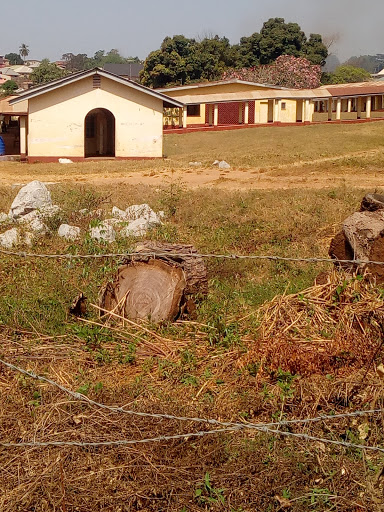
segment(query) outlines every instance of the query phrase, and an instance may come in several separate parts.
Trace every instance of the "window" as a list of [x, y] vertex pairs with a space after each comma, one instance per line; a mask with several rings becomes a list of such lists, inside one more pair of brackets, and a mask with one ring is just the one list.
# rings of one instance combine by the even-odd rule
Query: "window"
[[282, 102], [281, 105], [281, 110], [286, 110], [286, 102]]
[[200, 115], [200, 105], [188, 105], [187, 108], [187, 116], [190, 117], [199, 117]]

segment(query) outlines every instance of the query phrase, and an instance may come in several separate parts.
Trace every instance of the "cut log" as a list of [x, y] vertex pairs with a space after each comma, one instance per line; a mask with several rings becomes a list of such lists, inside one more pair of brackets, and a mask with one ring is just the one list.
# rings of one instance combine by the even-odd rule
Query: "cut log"
[[99, 304], [104, 311], [112, 312], [123, 318], [134, 320], [149, 320], [156, 323], [164, 321], [174, 321], [184, 309], [191, 310], [191, 295], [205, 294], [207, 290], [207, 272], [201, 257], [192, 256], [197, 253], [193, 246], [166, 244], [151, 242], [146, 242], [139, 245], [136, 249], [136, 254], [131, 258], [127, 259], [119, 269], [116, 278], [113, 283], [109, 283], [100, 291]]

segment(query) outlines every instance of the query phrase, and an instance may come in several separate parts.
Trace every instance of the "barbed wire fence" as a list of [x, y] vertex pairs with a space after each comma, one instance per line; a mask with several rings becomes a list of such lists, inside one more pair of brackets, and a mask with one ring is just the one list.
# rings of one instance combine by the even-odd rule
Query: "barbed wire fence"
[[[313, 436], [305, 433], [292, 432], [287, 430], [279, 430], [283, 427], [336, 420], [340, 419], [353, 418], [384, 413], [384, 408], [371, 409], [331, 415], [322, 415], [315, 417], [266, 423], [232, 422], [225, 422], [214, 419], [193, 417], [186, 417], [167, 414], [153, 413], [131, 410], [116, 406], [111, 406], [97, 402], [78, 392], [72, 391], [53, 380], [22, 368], [0, 359], [0, 363], [12, 370], [39, 381], [44, 382], [59, 389], [76, 400], [85, 402], [91, 406], [110, 411], [109, 412], [156, 419], [174, 420], [186, 422], [214, 425], [221, 428], [209, 430], [202, 430], [179, 434], [140, 439], [125, 439], [113, 441], [99, 441], [95, 442], [79, 441], [24, 441], [16, 443], [0, 441], [0, 446], [5, 448], [48, 447], [88, 447], [107, 446], [111, 447], [160, 442], [182, 439], [196, 438], [230, 432], [252, 431], [277, 436], [291, 437], [309, 442], [315, 442], [340, 446], [353, 449], [374, 451], [384, 453], [384, 448], [379, 446], [373, 446]], [[384, 261], [349, 259], [342, 260], [330, 258], [312, 257], [289, 257], [270, 255], [215, 254], [193, 252], [189, 253], [155, 252], [135, 252], [84, 254], [33, 253], [0, 249], [0, 255], [21, 258], [55, 259], [74, 260], [104, 259], [108, 258], [131, 259], [147, 257], [156, 259], [162, 257], [171, 258], [184, 257], [225, 260], [278, 261], [301, 263], [329, 263], [333, 265], [342, 265], [346, 264], [358, 267], [369, 265], [384, 265]]]
[[0, 363], [12, 370], [36, 380], [50, 384], [77, 400], [85, 402], [93, 406], [115, 413], [158, 419], [176, 420], [184, 422], [203, 423], [223, 427], [219, 429], [194, 431], [187, 433], [132, 440], [102, 441], [95, 442], [77, 441], [25, 441], [14, 443], [0, 441], [0, 446], [6, 448], [64, 446], [80, 447], [115, 446], [124, 446], [167, 441], [181, 439], [186, 439], [230, 432], [236, 432], [250, 430], [272, 435], [291, 437], [309, 442], [309, 441], [335, 445], [353, 449], [367, 450], [384, 453], [384, 448], [379, 446], [372, 446], [313, 436], [305, 433], [296, 433], [289, 431], [280, 430], [270, 427], [283, 427], [289, 425], [295, 425], [349, 418], [353, 418], [376, 414], [384, 414], [384, 408], [356, 411], [348, 413], [329, 415], [324, 415], [308, 418], [266, 423], [251, 423], [225, 422], [214, 419], [194, 417], [187, 417], [165, 414], [144, 412], [111, 406], [97, 402], [78, 392], [74, 392], [53, 380], [22, 368], [0, 359]]

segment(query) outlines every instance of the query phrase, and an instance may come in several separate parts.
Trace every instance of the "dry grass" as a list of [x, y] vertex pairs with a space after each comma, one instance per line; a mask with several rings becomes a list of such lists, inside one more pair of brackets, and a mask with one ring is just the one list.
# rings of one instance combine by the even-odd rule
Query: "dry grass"
[[[383, 362], [381, 316], [384, 307], [382, 290], [372, 283], [342, 274], [332, 274], [325, 285], [313, 286], [314, 277], [324, 266], [268, 262], [208, 261], [209, 296], [198, 304], [197, 319], [163, 326], [120, 325], [113, 317], [104, 325], [91, 307], [85, 320], [70, 319], [67, 308], [79, 290], [94, 304], [100, 285], [114, 273], [118, 262], [29, 260], [0, 257], [0, 292], [1, 358], [48, 377], [99, 402], [149, 412], [247, 422], [275, 421], [383, 407], [384, 383], [376, 367]], [[194, 512], [205, 511], [246, 512], [310, 511], [379, 512], [383, 507], [383, 478], [384, 457], [380, 454], [247, 431], [126, 447], [0, 448], [0, 510], [6, 512], [78, 512], [99, 511]], [[149, 234], [152, 239], [194, 244], [201, 252], [271, 253], [292, 256], [325, 256], [331, 237], [339, 230], [340, 222], [360, 204], [362, 192], [346, 186], [332, 190], [288, 190], [281, 194], [263, 191], [236, 192], [208, 190], [190, 191], [180, 188], [138, 186], [125, 188], [117, 183], [108, 187], [109, 203], [103, 202], [106, 187], [63, 184], [52, 188], [54, 201], [64, 207], [64, 221], [78, 222], [84, 232], [91, 218], [79, 219], [73, 210], [91, 206], [109, 211], [113, 203], [124, 208], [133, 203], [148, 202], [153, 208], [174, 210], [162, 227]], [[4, 441], [92, 441], [145, 438], [200, 430], [204, 425], [174, 420], [153, 420], [108, 412], [73, 399], [53, 387], [16, 374], [0, 365], [0, 438]], [[289, 427], [292, 431], [360, 444], [384, 445], [383, 415]], [[92, 252], [129, 250], [135, 240], [120, 240], [106, 248], [84, 241], [73, 248], [54, 235], [31, 248], [36, 252]], [[379, 123], [370, 125], [332, 126], [334, 138], [345, 129], [362, 137], [367, 129], [368, 147], [379, 146]], [[378, 154], [335, 163], [343, 173], [362, 165], [377, 173], [382, 157]], [[63, 167], [14, 165], [8, 169], [20, 169], [22, 181], [31, 167], [52, 174]], [[0, 209], [7, 210], [15, 192], [4, 186], [0, 191]], [[276, 130], [272, 133], [299, 136], [306, 127]], [[341, 146], [333, 145], [334, 154], [351, 148]], [[170, 140], [187, 140], [189, 136], [170, 136]], [[321, 149], [313, 141], [312, 156]], [[87, 173], [92, 163], [78, 167]], [[184, 160], [199, 159], [188, 152]], [[121, 163], [105, 162], [105, 169]], [[315, 134], [326, 127], [312, 127]], [[283, 157], [270, 155], [270, 162]], [[261, 136], [263, 130], [248, 130]], [[318, 162], [313, 168], [324, 170]]]

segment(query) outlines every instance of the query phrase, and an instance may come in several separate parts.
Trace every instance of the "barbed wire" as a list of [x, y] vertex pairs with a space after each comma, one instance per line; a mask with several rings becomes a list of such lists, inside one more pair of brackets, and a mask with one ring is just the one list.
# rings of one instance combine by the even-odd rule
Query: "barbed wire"
[[71, 253], [59, 254], [30, 253], [23, 251], [11, 251], [0, 248], [0, 254], [24, 258], [37, 258], [78, 260], [87, 259], [120, 258], [138, 258], [147, 257], [156, 259], [164, 257], [173, 258], [196, 258], [240, 260], [260, 260], [279, 261], [294, 262], [317, 263], [347, 264], [360, 265], [374, 264], [375, 265], [384, 265], [384, 261], [349, 259], [341, 259], [314, 257], [288, 257], [272, 255], [250, 255], [228, 254], [201, 253], [153, 252], [136, 252], [114, 253], [86, 254], [69, 254]]
[[194, 422], [211, 424], [231, 429], [233, 428], [237, 430], [252, 429], [258, 430], [273, 427], [280, 427], [295, 424], [302, 424], [332, 420], [350, 418], [375, 414], [384, 413], [384, 408], [366, 410], [362, 410], [345, 413], [330, 415], [322, 415], [310, 418], [289, 420], [282, 420], [277, 422], [255, 423], [223, 422], [215, 419], [181, 416], [159, 413], [152, 413], [136, 411], [108, 405], [97, 402], [78, 392], [74, 392], [58, 383], [48, 378], [41, 376], [0, 359], [0, 363], [13, 370], [28, 376], [36, 380], [42, 381], [54, 386], [77, 400], [84, 401], [99, 408], [108, 410], [114, 413], [120, 413], [143, 417], [150, 417], [156, 419], [161, 419], [176, 420], [186, 422]]

